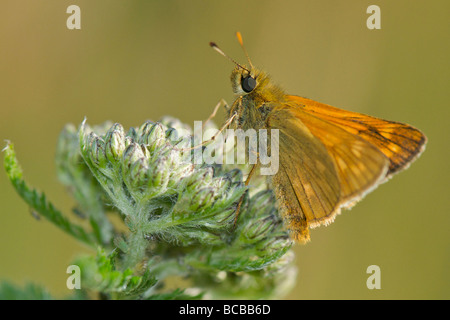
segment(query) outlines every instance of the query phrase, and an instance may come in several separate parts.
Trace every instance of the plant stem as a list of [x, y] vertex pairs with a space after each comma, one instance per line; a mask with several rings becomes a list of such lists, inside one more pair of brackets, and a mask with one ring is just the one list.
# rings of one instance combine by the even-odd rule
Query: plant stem
[[148, 241], [145, 237], [145, 233], [141, 230], [138, 230], [129, 234], [128, 241], [128, 246], [129, 250], [126, 254], [123, 261], [123, 270], [129, 268], [134, 269], [145, 257], [145, 252], [148, 245]]

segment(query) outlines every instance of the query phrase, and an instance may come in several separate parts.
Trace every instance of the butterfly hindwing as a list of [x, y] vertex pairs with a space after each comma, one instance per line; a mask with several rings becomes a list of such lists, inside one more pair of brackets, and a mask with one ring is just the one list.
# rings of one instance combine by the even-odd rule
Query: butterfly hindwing
[[325, 147], [289, 109], [272, 111], [267, 122], [270, 129], [279, 129], [279, 170], [271, 179], [276, 193], [281, 213], [293, 238], [303, 242], [309, 240], [309, 233], [308, 228], [312, 223], [321, 222], [325, 223], [328, 219], [332, 219], [339, 205], [340, 197], [340, 182], [331, 157]]

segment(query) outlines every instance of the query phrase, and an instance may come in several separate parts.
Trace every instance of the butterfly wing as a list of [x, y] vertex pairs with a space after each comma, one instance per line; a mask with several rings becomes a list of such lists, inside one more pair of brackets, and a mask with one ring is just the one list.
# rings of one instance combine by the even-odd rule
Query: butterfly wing
[[[273, 110], [267, 120], [267, 124], [270, 129], [274, 128], [279, 130], [278, 148], [279, 158], [279, 170], [272, 178], [272, 183], [277, 196], [280, 211], [293, 239], [304, 243], [309, 240], [309, 232], [308, 227], [314, 222], [324, 222], [333, 217], [339, 208], [340, 194], [340, 182], [333, 161], [323, 143], [313, 135], [291, 109]], [[272, 147], [272, 156], [274, 148]]]
[[389, 165], [389, 161], [385, 155], [376, 147], [358, 136], [350, 133], [338, 126], [328, 121], [322, 119], [311, 113], [305, 111], [296, 104], [289, 104], [292, 113], [306, 125], [312, 134], [320, 140], [326, 148], [334, 163], [339, 178], [341, 191], [340, 198], [340, 206], [350, 207], [385, 179]]
[[329, 122], [354, 135], [356, 135], [369, 142], [382, 152], [389, 160], [389, 167], [386, 178], [408, 167], [423, 151], [427, 140], [424, 134], [417, 129], [406, 124], [390, 121], [388, 121], [358, 113], [343, 110], [305, 98], [297, 96], [286, 96], [289, 101], [297, 105], [306, 112], [316, 117]]
[[[332, 222], [342, 207], [350, 207], [386, 179], [388, 175], [394, 172], [392, 168], [399, 168], [399, 163], [394, 161], [403, 157], [395, 157], [391, 160], [389, 150], [393, 152], [398, 149], [390, 148], [383, 150], [379, 147], [387, 144], [376, 144], [363, 138], [378, 130], [384, 134], [378, 134], [385, 138], [389, 129], [390, 134], [399, 137], [393, 127], [405, 130], [409, 126], [368, 117], [358, 114], [353, 115], [352, 120], [357, 117], [360, 128], [365, 127], [362, 138], [352, 126], [346, 131], [345, 125], [338, 121], [328, 121], [326, 110], [314, 112], [314, 108], [307, 104], [310, 100], [300, 100], [294, 96], [288, 96], [287, 102], [278, 106], [272, 110], [267, 122], [268, 128], [279, 128], [279, 146], [280, 170], [272, 179], [280, 204], [281, 211], [295, 240], [304, 240], [309, 238], [308, 228]], [[412, 140], [416, 141], [416, 129], [412, 129], [413, 135]], [[351, 114], [345, 110], [346, 116]], [[338, 116], [337, 108], [334, 115]], [[376, 128], [375, 123], [381, 123]], [[402, 141], [396, 141], [401, 145]]]

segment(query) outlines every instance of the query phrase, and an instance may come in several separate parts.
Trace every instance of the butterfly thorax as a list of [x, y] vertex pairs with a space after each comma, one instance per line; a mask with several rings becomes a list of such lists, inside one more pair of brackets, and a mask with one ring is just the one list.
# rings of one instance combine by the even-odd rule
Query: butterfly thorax
[[[236, 67], [231, 74], [231, 80], [233, 91], [238, 97], [233, 104], [229, 116], [237, 112], [237, 119], [234, 123], [234, 127], [244, 129], [242, 130], [253, 129], [257, 130], [267, 128], [266, 124], [267, 118], [274, 106], [284, 102], [285, 98], [285, 92], [279, 86], [275, 85], [268, 74], [260, 70], [252, 69], [250, 73], [240, 67]], [[254, 89], [249, 92], [245, 92], [244, 80], [250, 76], [256, 81]]]

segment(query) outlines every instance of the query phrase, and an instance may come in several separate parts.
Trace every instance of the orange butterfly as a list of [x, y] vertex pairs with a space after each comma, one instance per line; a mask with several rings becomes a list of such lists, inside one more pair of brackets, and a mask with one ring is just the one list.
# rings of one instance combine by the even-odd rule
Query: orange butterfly
[[[292, 239], [301, 242], [306, 242], [310, 239], [309, 228], [331, 223], [342, 208], [350, 208], [365, 195], [394, 174], [406, 168], [425, 149], [426, 137], [419, 130], [403, 123], [388, 121], [354, 112], [346, 111], [302, 97], [286, 94], [279, 86], [275, 85], [267, 74], [253, 66], [244, 47], [241, 35], [237, 32], [237, 37], [248, 59], [249, 66], [243, 66], [231, 59], [214, 43], [209, 43], [215, 50], [232, 61], [236, 66], [231, 75], [232, 88], [237, 97], [231, 108], [227, 108], [229, 116], [226, 126], [232, 125], [243, 130], [252, 129], [278, 129], [279, 169], [269, 180], [274, 189], [281, 214]], [[248, 184], [258, 163], [252, 167], [246, 182]]]

